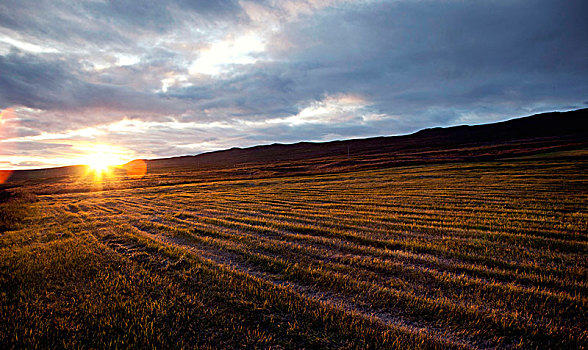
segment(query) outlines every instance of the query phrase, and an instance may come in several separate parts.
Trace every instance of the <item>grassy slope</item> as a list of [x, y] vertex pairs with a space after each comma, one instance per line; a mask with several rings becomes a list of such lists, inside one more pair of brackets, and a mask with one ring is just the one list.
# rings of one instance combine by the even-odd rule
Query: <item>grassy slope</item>
[[[574, 111], [547, 113], [484, 125], [426, 129], [410, 135], [349, 140], [320, 143], [303, 142], [289, 145], [278, 144], [252, 147], [243, 149], [237, 148], [196, 155], [146, 161], [150, 174], [162, 174], [159, 178], [152, 177], [153, 183], [177, 183], [189, 177], [205, 180], [228, 178], [260, 178], [331, 173], [414, 165], [462, 162], [485, 161], [570, 150], [584, 149], [588, 147], [588, 108]], [[16, 171], [12, 173], [0, 170], [0, 181], [10, 175], [9, 182], [31, 181], [35, 182], [44, 181], [44, 185], [55, 187], [55, 180], [66, 179], [58, 185], [60, 191], [79, 191], [85, 189], [71, 183], [69, 177], [77, 177], [87, 171], [83, 165], [57, 168]], [[108, 183], [108, 188], [115, 188], [118, 184]], [[56, 190], [50, 187], [44, 191], [50, 193]], [[171, 167], [174, 171], [174, 177], [168, 173]], [[145, 186], [144, 180], [138, 186]], [[125, 169], [118, 169], [123, 174]]]
[[[190, 172], [153, 172], [140, 182], [113, 178], [103, 185], [89, 183], [86, 178], [24, 185], [21, 189], [38, 192], [38, 201], [18, 202], [31, 213], [24, 221], [0, 235], [0, 344], [4, 347], [143, 347], [404, 348], [485, 348], [489, 347], [542, 348], [582, 348], [587, 346], [588, 277], [588, 184], [585, 151], [570, 152], [520, 160], [416, 166], [342, 173], [291, 177], [194, 182]], [[89, 186], [101, 191], [79, 192]]]

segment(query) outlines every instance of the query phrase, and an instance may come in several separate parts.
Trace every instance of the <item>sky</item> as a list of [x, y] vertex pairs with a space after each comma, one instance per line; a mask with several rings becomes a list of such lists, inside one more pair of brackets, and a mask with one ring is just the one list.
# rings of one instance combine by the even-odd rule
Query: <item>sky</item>
[[0, 9], [0, 169], [40, 168], [83, 163], [86, 154], [98, 151], [120, 161], [194, 154], [215, 150], [264, 144], [330, 140], [404, 134], [430, 127], [486, 123], [548, 111], [588, 108], [588, 0], [498, 0], [494, 1], [432, 0], [397, 0], [393, 1], [347, 0], [115, 0], [109, 1], [1, 0]]

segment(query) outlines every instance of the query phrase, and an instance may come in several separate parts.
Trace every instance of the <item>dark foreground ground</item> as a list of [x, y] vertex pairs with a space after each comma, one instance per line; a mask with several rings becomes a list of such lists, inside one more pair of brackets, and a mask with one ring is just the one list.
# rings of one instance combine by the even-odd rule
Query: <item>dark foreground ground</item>
[[338, 173], [256, 178], [198, 180], [172, 168], [148, 174], [142, 180], [130, 180], [118, 175], [96, 182], [91, 178], [57, 178], [6, 184], [0, 198], [0, 315], [0, 348], [251, 348], [521, 348], [546, 348], [579, 349], [588, 347], [588, 165], [586, 148], [507, 159], [405, 166]]

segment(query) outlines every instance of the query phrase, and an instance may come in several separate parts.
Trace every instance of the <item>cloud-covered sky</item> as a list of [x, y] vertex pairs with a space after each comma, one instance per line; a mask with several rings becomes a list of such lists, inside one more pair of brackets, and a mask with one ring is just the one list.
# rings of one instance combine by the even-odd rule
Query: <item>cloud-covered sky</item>
[[588, 106], [588, 3], [584, 0], [499, 0], [495, 1], [429, 0], [172, 0], [90, 0], [78, 1], [40, 0], [2, 0], [0, 8], [0, 169], [35, 168], [79, 163], [95, 144], [107, 145], [121, 159], [165, 157], [278, 142], [317, 141], [409, 133], [427, 127], [491, 122], [545, 111], [577, 109]]

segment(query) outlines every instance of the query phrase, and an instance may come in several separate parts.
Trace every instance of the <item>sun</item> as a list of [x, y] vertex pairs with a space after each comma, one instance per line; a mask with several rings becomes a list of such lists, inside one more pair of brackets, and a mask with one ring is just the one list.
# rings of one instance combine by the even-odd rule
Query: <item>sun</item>
[[88, 164], [91, 170], [95, 172], [104, 172], [108, 171], [110, 167], [118, 165], [118, 161], [114, 161], [106, 155], [102, 154], [93, 154], [88, 156]]
[[110, 173], [113, 167], [119, 166], [126, 161], [122, 159], [121, 150], [114, 146], [101, 144], [93, 145], [84, 150], [85, 154], [83, 158], [83, 163], [87, 165], [91, 171], [98, 175], [106, 174]]

